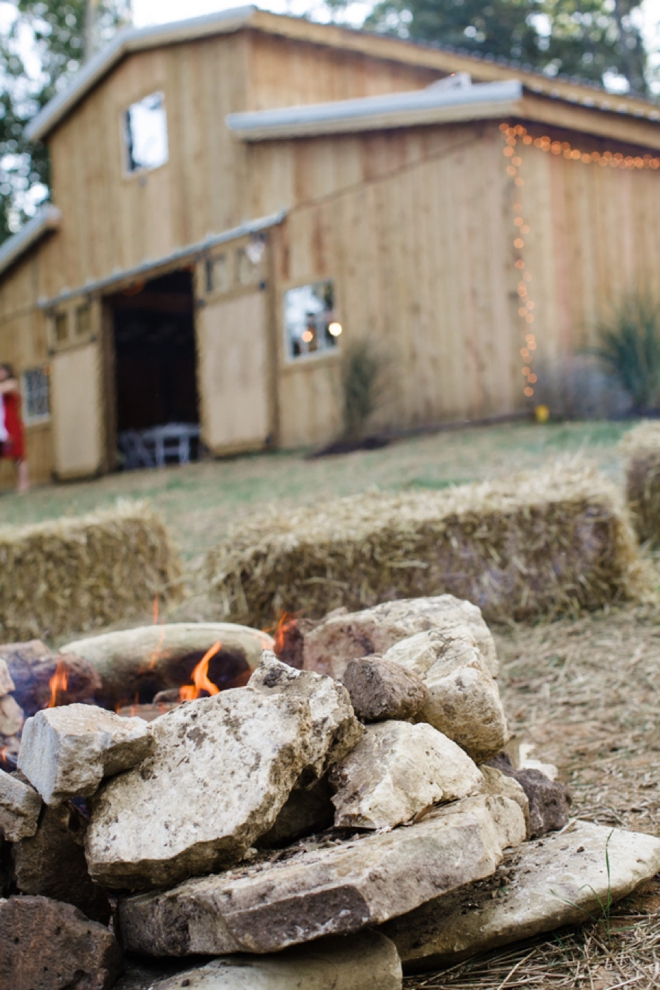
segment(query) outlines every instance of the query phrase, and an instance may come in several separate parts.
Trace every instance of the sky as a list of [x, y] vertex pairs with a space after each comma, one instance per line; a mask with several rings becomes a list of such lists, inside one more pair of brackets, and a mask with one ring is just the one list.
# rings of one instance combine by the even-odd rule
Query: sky
[[[133, 0], [133, 17], [135, 25], [139, 26], [192, 17], [216, 11], [238, 7], [250, 0]], [[328, 20], [328, 13], [322, 2], [311, 0], [258, 0], [257, 6], [279, 13], [297, 15], [309, 13], [317, 20]], [[364, 17], [371, 7], [371, 3], [355, 2], [349, 8], [347, 20], [357, 25], [361, 24]], [[660, 6], [660, 0], [653, 0]]]

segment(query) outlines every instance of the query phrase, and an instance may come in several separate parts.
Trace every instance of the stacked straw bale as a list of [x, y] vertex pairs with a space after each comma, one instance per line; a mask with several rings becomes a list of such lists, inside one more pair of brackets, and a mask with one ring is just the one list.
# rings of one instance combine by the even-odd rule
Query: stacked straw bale
[[621, 445], [625, 457], [626, 493], [634, 527], [641, 542], [651, 541], [655, 543], [660, 542], [660, 422], [645, 422], [634, 428], [625, 435]]
[[479, 605], [488, 620], [519, 619], [599, 608], [607, 603], [640, 597], [650, 587], [625, 510], [617, 490], [592, 467], [561, 462], [534, 474], [522, 475], [504, 482], [471, 484], [439, 492], [419, 492], [393, 495], [369, 493], [328, 503], [324, 509], [303, 509], [283, 515], [275, 510], [232, 531], [227, 541], [207, 555], [208, 578], [226, 618], [263, 627], [287, 611], [315, 618], [341, 605], [352, 611], [390, 599], [451, 593]]
[[142, 614], [150, 608], [157, 594], [163, 603], [180, 592], [182, 567], [162, 520], [143, 502], [119, 502], [116, 507], [77, 518], [65, 518], [36, 525], [0, 527], [0, 634], [5, 641], [42, 637], [51, 638], [112, 623], [129, 616]]

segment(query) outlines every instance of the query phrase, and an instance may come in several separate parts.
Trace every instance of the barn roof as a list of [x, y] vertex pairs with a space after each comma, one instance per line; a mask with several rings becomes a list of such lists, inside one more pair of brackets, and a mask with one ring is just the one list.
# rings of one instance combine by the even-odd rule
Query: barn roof
[[518, 80], [491, 83], [471, 84], [469, 78], [455, 86], [446, 85], [444, 80], [425, 89], [379, 96], [252, 112], [228, 114], [227, 124], [242, 140], [249, 141], [390, 128], [395, 127], [499, 117], [519, 111], [523, 87]]
[[0, 248], [0, 274], [2, 273], [18, 260], [24, 253], [50, 231], [57, 229], [61, 221], [61, 212], [51, 205], [41, 210], [22, 227], [20, 231], [5, 241]]
[[273, 14], [249, 5], [186, 20], [138, 29], [129, 28], [119, 32], [110, 45], [91, 59], [74, 77], [69, 86], [51, 100], [26, 127], [26, 138], [34, 141], [43, 139], [125, 56], [141, 51], [237, 31], [245, 27], [284, 37], [435, 70], [441, 75], [457, 72], [469, 72], [481, 82], [503, 82], [515, 77], [532, 93], [591, 108], [653, 121], [660, 121], [660, 110], [657, 104], [639, 97], [620, 96], [606, 92], [602, 87], [573, 78], [549, 77], [531, 67], [451, 48], [421, 44], [341, 26], [313, 23], [301, 18]]

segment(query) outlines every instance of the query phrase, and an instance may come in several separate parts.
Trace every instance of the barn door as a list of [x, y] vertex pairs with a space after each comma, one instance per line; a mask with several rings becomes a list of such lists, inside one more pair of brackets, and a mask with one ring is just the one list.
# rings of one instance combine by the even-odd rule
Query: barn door
[[103, 459], [101, 358], [98, 334], [93, 334], [93, 315], [89, 304], [82, 304], [56, 313], [53, 322], [53, 337], [51, 383], [52, 418], [54, 439], [55, 472], [58, 478], [69, 479], [94, 475], [102, 469]]
[[258, 278], [259, 266], [250, 262], [243, 247], [205, 262], [203, 272], [197, 274], [203, 285], [202, 302], [197, 311], [197, 325], [202, 431], [202, 439], [210, 450], [219, 453], [262, 448], [267, 443], [270, 430], [268, 356], [267, 295], [264, 282]]

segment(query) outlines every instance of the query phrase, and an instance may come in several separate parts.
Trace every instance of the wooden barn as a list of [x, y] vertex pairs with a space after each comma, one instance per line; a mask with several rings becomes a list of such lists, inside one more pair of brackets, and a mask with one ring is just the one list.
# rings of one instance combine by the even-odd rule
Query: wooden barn
[[216, 454], [321, 443], [341, 430], [341, 356], [350, 342], [364, 336], [388, 357], [392, 389], [373, 426], [407, 427], [427, 422], [503, 415], [524, 407], [533, 397], [538, 364], [585, 346], [603, 302], [657, 276], [660, 260], [660, 114], [654, 104], [465, 54], [244, 8], [174, 24], [121, 33], [29, 124], [29, 137], [49, 145], [54, 201], [0, 248], [0, 360], [13, 362], [21, 377], [32, 474], [35, 479], [87, 477], [116, 467], [119, 439], [170, 423], [199, 424], [204, 444]]

